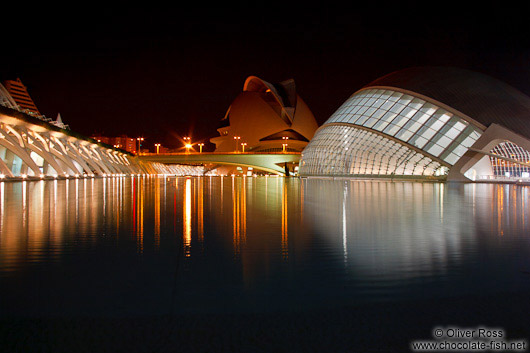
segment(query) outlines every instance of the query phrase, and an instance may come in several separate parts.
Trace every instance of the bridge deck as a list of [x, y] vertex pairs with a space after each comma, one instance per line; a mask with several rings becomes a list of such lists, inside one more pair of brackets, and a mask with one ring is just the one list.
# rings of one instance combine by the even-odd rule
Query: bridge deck
[[162, 163], [167, 164], [183, 164], [192, 163], [215, 164], [230, 165], [250, 167], [277, 174], [284, 174], [285, 170], [283, 166], [286, 163], [298, 163], [300, 159], [300, 153], [294, 152], [276, 152], [270, 153], [248, 152], [204, 152], [200, 153], [157, 153], [142, 154], [138, 157], [141, 161]]

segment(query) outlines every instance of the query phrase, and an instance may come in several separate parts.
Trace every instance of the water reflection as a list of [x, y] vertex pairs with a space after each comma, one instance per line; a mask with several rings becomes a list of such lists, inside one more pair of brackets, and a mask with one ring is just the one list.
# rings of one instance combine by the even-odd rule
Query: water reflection
[[185, 184], [184, 210], [183, 217], [183, 223], [184, 253], [188, 258], [191, 254], [191, 238], [192, 220], [191, 215], [192, 211], [191, 206], [192, 202], [191, 195], [191, 179], [186, 179]]
[[[131, 312], [145, 305], [159, 306], [157, 310], [164, 311], [167, 306], [155, 298], [173, 283], [175, 260], [184, 262], [179, 277], [184, 284], [179, 292], [191, 307], [225, 306], [228, 297], [240, 297], [239, 305], [273, 305], [308, 302], [325, 304], [346, 302], [355, 298], [386, 298], [415, 291], [416, 285], [438, 291], [491, 290], [491, 278], [466, 290], [465, 280], [470, 274], [477, 278], [492, 276], [507, 288], [520, 288], [522, 281], [512, 273], [520, 273], [530, 252], [527, 237], [530, 232], [528, 217], [529, 188], [511, 185], [469, 184], [458, 185], [431, 183], [363, 181], [304, 180], [273, 177], [254, 178], [230, 177], [177, 178], [157, 177], [124, 177], [120, 178], [63, 180], [15, 183], [0, 182], [0, 278], [18, 279], [0, 283], [15, 295], [17, 283], [24, 283], [25, 274], [59, 268], [74, 281], [78, 272], [92, 271], [86, 261], [108, 261], [104, 276], [97, 277], [102, 291], [139, 290], [153, 303], [131, 305]], [[158, 273], [144, 282], [134, 279], [121, 283], [120, 276], [126, 278], [132, 267], [139, 273]], [[225, 293], [206, 304], [205, 295], [213, 292]], [[60, 287], [64, 278], [57, 275], [54, 283]], [[100, 295], [96, 286], [86, 293]], [[182, 260], [177, 257], [181, 245], [184, 256]], [[256, 299], [267, 292], [267, 301]]]
[[246, 227], [247, 223], [246, 216], [246, 210], [247, 206], [246, 197], [246, 190], [247, 178], [237, 178], [232, 177], [232, 214], [233, 242], [234, 252], [237, 256], [241, 251], [241, 247], [246, 243]]
[[[459, 207], [463, 201], [460, 193], [446, 195], [445, 184], [368, 182], [349, 181], [337, 182], [316, 180], [308, 182], [311, 192], [307, 192], [307, 202], [313, 205], [308, 212], [321, 233], [326, 235], [328, 241], [340, 244], [344, 263], [356, 271], [357, 276], [369, 278], [373, 276], [384, 277], [388, 279], [422, 276], [445, 270], [449, 260], [450, 253], [452, 263], [460, 261], [464, 245], [471, 248], [466, 251], [473, 251], [475, 232], [474, 221], [462, 227], [463, 220], [468, 219], [467, 209]], [[444, 206], [446, 202], [454, 206], [448, 208]]]

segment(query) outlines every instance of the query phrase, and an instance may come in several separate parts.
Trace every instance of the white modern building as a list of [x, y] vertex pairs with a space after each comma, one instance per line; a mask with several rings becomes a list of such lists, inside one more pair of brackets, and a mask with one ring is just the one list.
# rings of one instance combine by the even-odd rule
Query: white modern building
[[521, 179], [530, 179], [530, 98], [509, 85], [483, 74], [450, 67], [416, 67], [395, 72], [374, 81], [356, 92], [318, 129], [313, 138], [302, 153], [299, 173], [303, 176], [328, 176], [402, 178], [465, 181]]
[[246, 152], [280, 152], [285, 151], [300, 152], [313, 136], [318, 125], [310, 109], [297, 93], [295, 82], [291, 79], [273, 84], [251, 75], [245, 81], [243, 89], [229, 107], [218, 129], [220, 135], [209, 140], [216, 145], [215, 152], [226, 152], [243, 151], [243, 145]]

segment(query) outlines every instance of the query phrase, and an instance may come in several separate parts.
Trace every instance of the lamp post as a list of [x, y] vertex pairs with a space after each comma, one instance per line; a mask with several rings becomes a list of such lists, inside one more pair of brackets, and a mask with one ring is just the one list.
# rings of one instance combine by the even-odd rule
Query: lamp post
[[235, 144], [236, 148], [236, 152], [238, 152], [238, 141], [240, 140], [240, 136], [234, 136]]
[[155, 143], [156, 149], [156, 153], [159, 154], [159, 147], [162, 145], [158, 143], [156, 145]]
[[289, 138], [290, 137], [285, 136], [281, 138], [283, 139], [281, 140], [285, 140], [285, 143], [282, 144], [283, 149], [283, 153], [287, 152], [286, 151], [286, 146], [288, 146], [288, 144], [286, 143]]
[[202, 153], [202, 148], [204, 145], [204, 143], [199, 143], [198, 145], [200, 149], [200, 153]]
[[245, 151], [245, 145], [246, 147], [247, 143], [241, 143], [242, 149], [242, 153], [246, 152]]
[[140, 154], [141, 146], [141, 141], [144, 141], [144, 138], [143, 137], [139, 137], [137, 138], [138, 144], [138, 149], [137, 153], [138, 155]]
[[186, 149], [186, 153], [189, 153], [189, 150], [192, 146], [191, 142], [191, 138], [188, 136], [184, 137], [183, 138], [185, 142], [184, 141], [184, 146]]

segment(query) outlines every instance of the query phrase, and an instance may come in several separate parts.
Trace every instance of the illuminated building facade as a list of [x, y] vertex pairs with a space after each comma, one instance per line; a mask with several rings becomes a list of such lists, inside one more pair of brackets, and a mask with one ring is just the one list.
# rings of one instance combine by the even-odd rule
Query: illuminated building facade
[[210, 139], [216, 146], [215, 152], [243, 152], [243, 147], [245, 152], [267, 152], [302, 151], [312, 137], [318, 126], [314, 117], [308, 106], [297, 94], [295, 83], [293, 79], [273, 84], [251, 75], [246, 80], [242, 91], [229, 107], [218, 129], [220, 136]]
[[[301, 152], [312, 138], [318, 126], [312, 112], [296, 91], [296, 86], [293, 78], [279, 83], [270, 83], [254, 76], [250, 76], [245, 81], [242, 92], [237, 96], [228, 109], [218, 129], [219, 136], [209, 140], [216, 145], [215, 152], [263, 153]], [[242, 167], [217, 167], [221, 174], [242, 174], [250, 175], [255, 172], [252, 168]], [[297, 169], [297, 165], [291, 164], [284, 167], [292, 172]]]
[[96, 135], [90, 137], [98, 141], [126, 151], [132, 153], [137, 154], [137, 140], [133, 138], [123, 135], [116, 137], [111, 137]]
[[[496, 180], [510, 178], [528, 178], [530, 141], [530, 98], [504, 83], [482, 74], [454, 68], [440, 67], [416, 67], [395, 72], [376, 80], [353, 94], [317, 131], [314, 137], [303, 152], [300, 164], [300, 176], [333, 176], [437, 179], [461, 181]], [[511, 170], [505, 172], [500, 165]]]
[[18, 77], [16, 80], [9, 80], [3, 81], [3, 85], [9, 94], [13, 99], [18, 106], [25, 112], [31, 115], [41, 115], [34, 102], [30, 96], [28, 92], [26, 87]]

